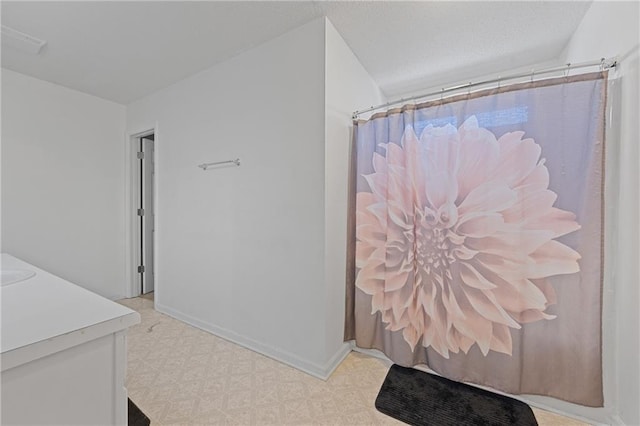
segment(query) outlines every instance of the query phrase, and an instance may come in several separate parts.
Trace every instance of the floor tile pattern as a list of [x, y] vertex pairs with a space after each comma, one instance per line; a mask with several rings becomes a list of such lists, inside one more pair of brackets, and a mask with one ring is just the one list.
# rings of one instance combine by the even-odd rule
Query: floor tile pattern
[[[138, 311], [142, 318], [141, 324], [131, 328], [128, 335], [128, 367], [126, 384], [129, 396], [151, 420], [151, 425], [397, 425], [403, 424], [378, 412], [374, 406], [375, 399], [389, 367], [389, 363], [353, 351], [326, 382], [308, 375], [288, 366], [181, 322], [154, 310], [152, 298], [147, 296], [119, 301], [124, 305]], [[541, 426], [577, 426], [583, 423], [540, 410], [533, 409]]]

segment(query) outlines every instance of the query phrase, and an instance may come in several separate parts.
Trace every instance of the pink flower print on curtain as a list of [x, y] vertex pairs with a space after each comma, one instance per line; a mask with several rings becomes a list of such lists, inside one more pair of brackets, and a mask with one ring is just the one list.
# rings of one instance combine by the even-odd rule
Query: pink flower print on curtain
[[491, 351], [512, 355], [511, 329], [520, 329], [522, 324], [556, 318], [544, 311], [556, 301], [554, 289], [545, 279], [552, 276], [579, 272], [579, 253], [554, 239], [580, 229], [573, 213], [554, 207], [558, 195], [549, 189], [549, 175], [539, 145], [519, 131], [505, 134], [498, 139], [491, 131], [479, 126], [473, 115], [457, 129], [450, 124], [442, 127], [427, 126], [418, 138], [412, 126], [407, 126], [399, 144], [384, 144], [386, 155], [373, 154], [373, 173], [365, 176], [371, 192], [357, 192], [356, 265], [356, 286], [371, 297], [372, 313], [380, 311], [387, 330], [400, 332], [413, 353], [419, 342], [423, 347], [430, 347], [447, 359], [450, 353], [467, 352], [476, 343], [484, 356]]

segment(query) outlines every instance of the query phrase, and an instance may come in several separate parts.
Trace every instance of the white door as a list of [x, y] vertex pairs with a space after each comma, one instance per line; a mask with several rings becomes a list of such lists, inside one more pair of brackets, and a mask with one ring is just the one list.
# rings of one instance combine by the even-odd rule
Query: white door
[[141, 214], [140, 218], [141, 234], [141, 254], [142, 266], [141, 271], [142, 293], [145, 294], [154, 291], [154, 213], [153, 204], [154, 182], [154, 138], [151, 134], [140, 139], [140, 150], [142, 153], [140, 160], [140, 190]]

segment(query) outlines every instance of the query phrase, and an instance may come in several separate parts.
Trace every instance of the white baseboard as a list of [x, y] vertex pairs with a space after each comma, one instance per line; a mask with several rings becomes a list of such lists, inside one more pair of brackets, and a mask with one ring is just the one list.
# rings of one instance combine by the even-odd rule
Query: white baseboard
[[108, 295], [104, 297], [112, 301], [116, 301], [124, 299], [128, 298], [127, 297], [123, 295]]
[[619, 417], [620, 416], [616, 414], [612, 416], [612, 425], [619, 426], [624, 426], [627, 424]]
[[324, 366], [304, 359], [294, 354], [289, 352], [252, 339], [229, 330], [198, 319], [174, 309], [160, 304], [156, 301], [155, 306], [155, 310], [229, 341], [261, 354], [290, 366], [322, 380], [327, 380], [337, 367], [351, 351], [351, 345], [345, 342]]

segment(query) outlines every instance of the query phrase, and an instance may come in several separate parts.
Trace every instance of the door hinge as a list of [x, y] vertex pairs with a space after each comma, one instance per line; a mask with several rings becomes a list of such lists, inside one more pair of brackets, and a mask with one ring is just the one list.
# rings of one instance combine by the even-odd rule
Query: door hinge
[[138, 266], [138, 273], [144, 273], [145, 271], [145, 267], [143, 265], [139, 265], [141, 266]]
[[139, 208], [137, 211], [137, 215], [140, 216], [144, 216], [144, 212], [145, 213], [143, 208]]
[[137, 159], [144, 159], [144, 152], [137, 152]]

